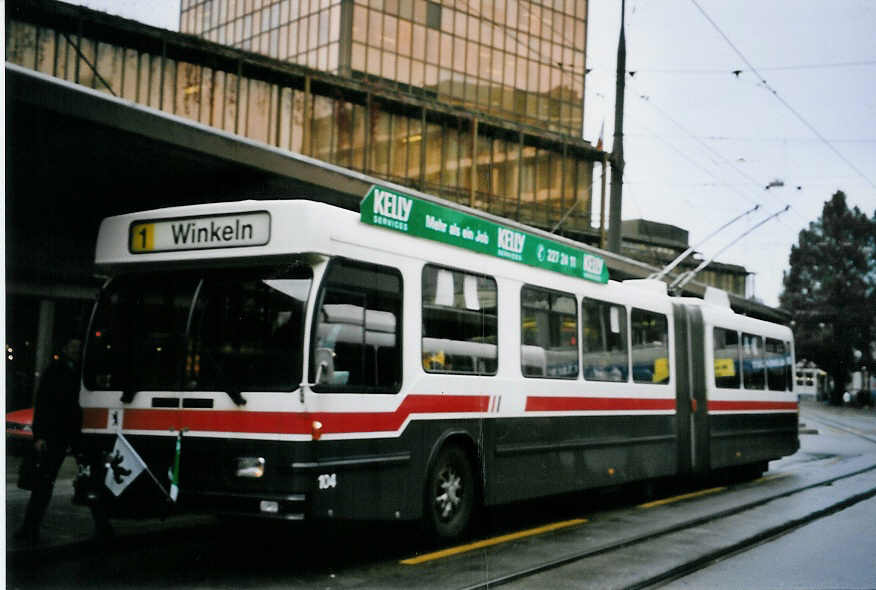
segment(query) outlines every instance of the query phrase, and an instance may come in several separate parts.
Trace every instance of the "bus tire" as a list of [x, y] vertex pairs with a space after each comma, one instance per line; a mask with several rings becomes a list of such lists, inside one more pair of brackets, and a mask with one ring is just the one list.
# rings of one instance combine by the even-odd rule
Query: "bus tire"
[[443, 541], [453, 541], [462, 537], [468, 532], [476, 501], [476, 488], [471, 460], [465, 450], [453, 443], [443, 447], [431, 465], [426, 482], [424, 516], [427, 527], [434, 536]]

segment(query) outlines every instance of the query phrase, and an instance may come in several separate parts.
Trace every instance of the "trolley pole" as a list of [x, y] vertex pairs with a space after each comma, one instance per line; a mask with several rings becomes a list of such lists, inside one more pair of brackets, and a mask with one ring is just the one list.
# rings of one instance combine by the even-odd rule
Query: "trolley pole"
[[610, 156], [611, 170], [610, 209], [609, 223], [608, 250], [619, 254], [621, 247], [621, 225], [622, 183], [624, 163], [623, 152], [623, 122], [625, 79], [625, 64], [626, 56], [624, 26], [625, 0], [622, 0], [621, 5], [622, 12], [617, 57], [616, 84], [615, 115], [615, 126], [612, 152]]

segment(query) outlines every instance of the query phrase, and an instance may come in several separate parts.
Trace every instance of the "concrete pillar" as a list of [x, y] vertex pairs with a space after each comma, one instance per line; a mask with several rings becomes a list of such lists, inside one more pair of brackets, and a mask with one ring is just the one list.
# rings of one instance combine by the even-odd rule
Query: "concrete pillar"
[[55, 302], [52, 300], [44, 299], [40, 301], [35, 354], [34, 371], [34, 384], [33, 399], [34, 399], [39, 386], [41, 374], [51, 360], [55, 313]]

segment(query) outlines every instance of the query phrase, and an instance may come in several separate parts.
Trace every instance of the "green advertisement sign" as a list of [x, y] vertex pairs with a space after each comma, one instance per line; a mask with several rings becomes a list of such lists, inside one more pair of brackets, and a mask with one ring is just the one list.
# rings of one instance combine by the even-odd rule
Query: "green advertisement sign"
[[469, 250], [600, 283], [608, 282], [608, 270], [602, 258], [582, 250], [482, 219], [459, 211], [374, 185], [360, 204], [360, 220], [365, 223], [398, 231], [410, 235], [452, 245]]

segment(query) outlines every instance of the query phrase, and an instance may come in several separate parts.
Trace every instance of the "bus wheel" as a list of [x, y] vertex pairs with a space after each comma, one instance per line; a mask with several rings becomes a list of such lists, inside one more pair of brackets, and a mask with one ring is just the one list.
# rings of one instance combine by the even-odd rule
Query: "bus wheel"
[[471, 462], [463, 449], [455, 445], [448, 445], [441, 450], [433, 463], [426, 482], [425, 515], [429, 528], [439, 539], [447, 541], [458, 539], [466, 533], [469, 526], [474, 508], [476, 492]]

